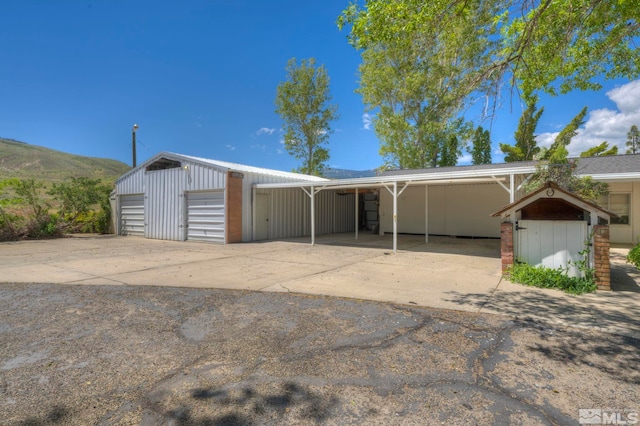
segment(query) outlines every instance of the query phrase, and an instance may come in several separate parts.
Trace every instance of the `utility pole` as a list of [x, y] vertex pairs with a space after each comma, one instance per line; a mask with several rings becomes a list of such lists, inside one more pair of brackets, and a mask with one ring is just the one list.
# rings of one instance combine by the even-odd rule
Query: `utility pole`
[[132, 164], [133, 169], [137, 166], [136, 155], [136, 130], [140, 127], [136, 124], [134, 124], [132, 130], [132, 160], [133, 158]]

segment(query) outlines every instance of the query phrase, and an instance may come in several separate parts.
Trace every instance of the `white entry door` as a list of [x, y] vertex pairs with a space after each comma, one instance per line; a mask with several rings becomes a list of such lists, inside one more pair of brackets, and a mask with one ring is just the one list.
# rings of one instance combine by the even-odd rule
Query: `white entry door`
[[264, 193], [256, 193], [255, 208], [255, 232], [254, 239], [257, 241], [269, 239], [269, 224], [270, 202], [270, 194]]
[[577, 276], [581, 274], [575, 263], [583, 259], [579, 252], [585, 249], [588, 236], [586, 221], [553, 221], [531, 220], [520, 220], [516, 228], [517, 236], [517, 247], [516, 258], [534, 266], [543, 266], [554, 269], [560, 267], [569, 269], [569, 276]]

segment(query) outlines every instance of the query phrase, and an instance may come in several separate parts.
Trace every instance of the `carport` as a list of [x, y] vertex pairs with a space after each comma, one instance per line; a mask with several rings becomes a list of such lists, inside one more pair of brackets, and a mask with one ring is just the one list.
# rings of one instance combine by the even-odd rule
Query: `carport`
[[[252, 186], [253, 190], [252, 196], [254, 219], [256, 214], [256, 193], [260, 190], [267, 190], [299, 188], [310, 199], [310, 242], [313, 246], [316, 241], [316, 232], [315, 225], [316, 217], [315, 206], [316, 196], [323, 191], [342, 191], [353, 190], [355, 194], [355, 239], [358, 239], [359, 224], [358, 213], [359, 204], [358, 199], [359, 191], [375, 189], [387, 192], [392, 198], [392, 252], [397, 253], [397, 242], [399, 218], [398, 199], [409, 187], [420, 187], [424, 188], [423, 218], [424, 222], [424, 240], [427, 244], [429, 240], [429, 224], [430, 208], [429, 193], [430, 187], [437, 185], [442, 186], [468, 184], [496, 184], [507, 192], [509, 203], [514, 202], [527, 179], [535, 170], [534, 165], [530, 164], [513, 167], [507, 164], [502, 167], [493, 166], [489, 168], [471, 166], [440, 169], [436, 168], [422, 173], [389, 175], [366, 178], [345, 179], [320, 182], [259, 183]], [[254, 241], [255, 237], [255, 219], [254, 221]], [[380, 234], [384, 233], [381, 227]]]

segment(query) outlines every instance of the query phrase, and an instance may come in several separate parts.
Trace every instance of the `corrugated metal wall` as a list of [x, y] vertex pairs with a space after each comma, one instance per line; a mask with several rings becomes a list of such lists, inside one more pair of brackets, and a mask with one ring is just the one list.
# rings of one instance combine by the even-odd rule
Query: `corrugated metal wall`
[[[260, 193], [269, 194], [270, 198], [269, 233], [269, 239], [281, 239], [305, 236], [309, 236], [311, 232], [310, 223], [310, 197], [301, 189], [282, 189], [260, 190]], [[328, 191], [324, 190], [316, 194], [315, 199], [316, 235], [344, 232], [355, 232], [355, 194], [337, 195], [335, 191]]]
[[180, 161], [183, 167], [146, 172], [142, 167], [115, 184], [118, 195], [138, 193], [145, 193], [145, 234], [146, 238], [177, 240], [185, 240], [186, 208], [184, 195], [185, 191], [195, 191], [211, 189], [224, 189], [226, 182], [226, 170], [220, 170], [189, 161]]
[[145, 214], [145, 237], [155, 239], [178, 240], [184, 240], [184, 203], [183, 190], [186, 171], [180, 168], [146, 172]]

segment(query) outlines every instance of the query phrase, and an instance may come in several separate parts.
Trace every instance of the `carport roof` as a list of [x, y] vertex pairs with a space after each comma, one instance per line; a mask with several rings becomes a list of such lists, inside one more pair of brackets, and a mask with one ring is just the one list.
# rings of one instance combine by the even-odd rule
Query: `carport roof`
[[[451, 183], [478, 182], [492, 180], [511, 175], [535, 173], [537, 161], [518, 162], [462, 166], [427, 168], [429, 169], [406, 169], [385, 171], [379, 176], [363, 178], [341, 179], [328, 180], [316, 186], [320, 188], [377, 187], [386, 186], [394, 182], [410, 184]], [[606, 181], [619, 181], [640, 180], [640, 154], [629, 154], [625, 155], [572, 158], [578, 163], [577, 172], [579, 176], [592, 176], [595, 180]], [[289, 183], [255, 184], [255, 188], [279, 188], [308, 187], [312, 185], [308, 182], [287, 182]]]

